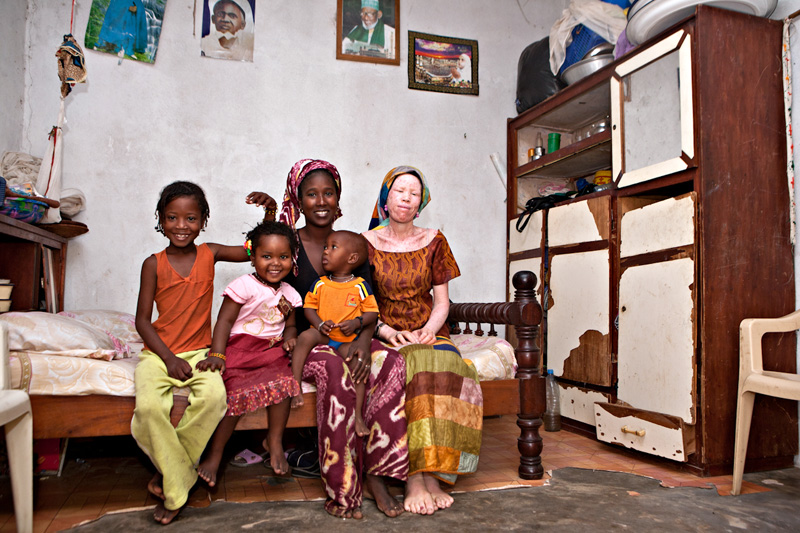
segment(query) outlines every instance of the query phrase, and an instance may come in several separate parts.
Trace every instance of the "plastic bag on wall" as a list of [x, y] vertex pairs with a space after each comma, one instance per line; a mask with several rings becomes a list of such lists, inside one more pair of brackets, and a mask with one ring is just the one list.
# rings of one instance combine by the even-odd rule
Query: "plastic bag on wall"
[[557, 78], [550, 70], [549, 61], [550, 48], [548, 37], [531, 44], [524, 49], [519, 58], [516, 95], [516, 112], [521, 113], [543, 101], [550, 96], [556, 93], [566, 85]]
[[566, 56], [566, 48], [570, 44], [572, 36], [572, 29], [579, 24], [582, 24], [610, 43], [616, 43], [619, 36], [625, 29], [627, 22], [624, 12], [620, 6], [598, 0], [572, 0], [569, 6], [562, 13], [562, 17], [553, 24], [550, 33], [550, 68], [552, 73], [557, 74]]

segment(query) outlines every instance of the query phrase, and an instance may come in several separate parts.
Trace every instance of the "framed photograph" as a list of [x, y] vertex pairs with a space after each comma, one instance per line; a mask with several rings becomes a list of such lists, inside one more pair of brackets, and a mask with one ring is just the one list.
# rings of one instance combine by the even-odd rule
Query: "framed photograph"
[[166, 0], [145, 1], [141, 0], [92, 0], [84, 43], [84, 48], [116, 55], [122, 58], [154, 63], [158, 47]]
[[440, 92], [479, 95], [478, 72], [478, 41], [447, 37], [409, 31], [408, 36], [409, 47], [408, 64], [409, 88]]
[[253, 62], [255, 31], [256, 0], [204, 0], [203, 7], [201, 42], [201, 56], [205, 57], [241, 61]]
[[337, 59], [395, 65], [400, 65], [399, 50], [399, 0], [337, 0]]

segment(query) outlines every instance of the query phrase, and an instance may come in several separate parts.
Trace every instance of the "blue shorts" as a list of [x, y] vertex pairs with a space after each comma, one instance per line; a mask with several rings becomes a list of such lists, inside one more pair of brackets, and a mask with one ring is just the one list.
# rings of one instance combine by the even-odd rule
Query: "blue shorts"
[[328, 345], [332, 347], [333, 349], [338, 350], [339, 347], [343, 344], [345, 343], [338, 341], [337, 341], [330, 339], [329, 340]]

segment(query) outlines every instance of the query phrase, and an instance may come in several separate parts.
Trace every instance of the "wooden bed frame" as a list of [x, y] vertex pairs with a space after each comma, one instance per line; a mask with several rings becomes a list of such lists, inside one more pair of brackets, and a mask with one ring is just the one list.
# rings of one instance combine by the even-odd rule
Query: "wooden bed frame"
[[[481, 324], [490, 325], [488, 336], [496, 335], [493, 324], [514, 326], [518, 344], [516, 354], [518, 369], [515, 379], [481, 382], [484, 404], [484, 416], [516, 414], [519, 428], [518, 447], [520, 454], [519, 476], [523, 479], [542, 479], [543, 473], [541, 462], [542, 440], [538, 433], [545, 407], [545, 382], [540, 372], [541, 366], [538, 338], [542, 312], [535, 296], [536, 276], [527, 270], [514, 275], [515, 298], [513, 302], [451, 304], [449, 318], [453, 333], [470, 333], [480, 336], [484, 335]], [[135, 401], [133, 397], [97, 395], [79, 396], [54, 396], [32, 395], [31, 400], [33, 412], [33, 435], [34, 439], [129, 435]], [[306, 393], [304, 407], [292, 411], [287, 427], [312, 427], [316, 425], [315, 393]], [[262, 409], [242, 417], [236, 428], [242, 430], [263, 429], [267, 427], [266, 410]], [[171, 415], [173, 424], [177, 424], [187, 405], [186, 396], [176, 396]], [[463, 332], [459, 323], [466, 323]], [[477, 325], [473, 331], [470, 324]]]

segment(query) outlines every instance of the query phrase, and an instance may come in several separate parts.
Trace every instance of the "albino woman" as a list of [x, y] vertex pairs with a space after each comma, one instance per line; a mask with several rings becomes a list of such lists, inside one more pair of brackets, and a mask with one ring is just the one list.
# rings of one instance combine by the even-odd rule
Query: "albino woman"
[[482, 421], [482, 396], [476, 370], [462, 359], [460, 353], [450, 340], [446, 322], [449, 310], [448, 282], [461, 274], [447, 242], [441, 231], [414, 226], [414, 220], [431, 199], [423, 174], [417, 168], [402, 166], [391, 170], [384, 179], [369, 231], [363, 234], [368, 240], [374, 290], [381, 310], [381, 319], [375, 333], [380, 339], [398, 347], [406, 362], [406, 416], [408, 420], [409, 473], [404, 502], [407, 511], [419, 514], [429, 514], [452, 505], [454, 499], [440, 488], [440, 480], [452, 485], [460, 474], [474, 473], [477, 467], [481, 441]]

